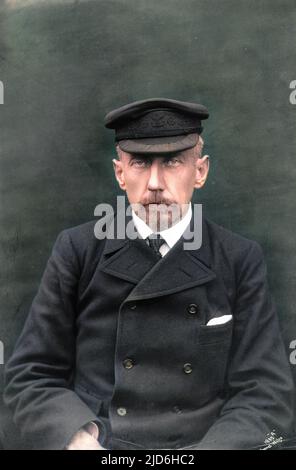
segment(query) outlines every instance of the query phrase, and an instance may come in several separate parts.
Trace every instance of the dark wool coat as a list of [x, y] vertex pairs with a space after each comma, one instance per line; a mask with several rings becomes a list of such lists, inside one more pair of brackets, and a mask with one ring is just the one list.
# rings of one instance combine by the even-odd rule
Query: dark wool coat
[[[107, 449], [169, 449], [184, 448], [203, 449], [222, 448], [241, 449], [262, 445], [268, 432], [275, 430], [278, 437], [288, 433], [292, 424], [292, 398], [293, 388], [288, 361], [285, 355], [274, 305], [268, 290], [265, 265], [261, 249], [257, 243], [229, 231], [207, 220], [203, 220], [203, 244], [199, 250], [184, 251], [182, 238], [160, 262], [144, 240], [98, 240], [94, 235], [94, 221], [66, 230], [58, 236], [21, 336], [6, 368], [5, 401], [14, 412], [14, 419], [29, 449], [63, 449], [77, 430], [90, 421], [96, 421], [100, 429], [100, 441]], [[206, 326], [211, 318], [232, 314], [234, 319], [224, 325]]]

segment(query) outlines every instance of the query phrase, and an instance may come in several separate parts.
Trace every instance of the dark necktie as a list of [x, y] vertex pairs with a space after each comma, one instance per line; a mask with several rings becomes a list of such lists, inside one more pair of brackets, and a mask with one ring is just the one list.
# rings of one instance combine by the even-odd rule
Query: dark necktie
[[153, 233], [155, 234], [151, 234], [148, 238], [148, 242], [150, 247], [158, 257], [161, 257], [161, 255], [159, 251], [160, 247], [165, 243], [165, 240], [160, 236], [162, 235], [157, 234]]

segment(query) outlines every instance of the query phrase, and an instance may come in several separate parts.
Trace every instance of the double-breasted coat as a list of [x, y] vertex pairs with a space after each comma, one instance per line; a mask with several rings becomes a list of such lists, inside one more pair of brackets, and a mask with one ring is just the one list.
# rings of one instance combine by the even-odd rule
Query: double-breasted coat
[[[21, 431], [27, 447], [37, 449], [63, 449], [77, 430], [90, 421], [98, 422], [101, 444], [108, 449], [249, 448], [263, 444], [268, 433], [274, 430], [279, 437], [288, 433], [292, 424], [292, 380], [279, 329], [274, 303], [269, 293], [262, 250], [258, 244], [204, 219], [202, 247], [185, 252], [182, 239], [159, 261], [144, 240], [113, 239], [99, 240], [94, 235], [94, 221], [63, 231], [57, 238], [22, 333], [6, 368], [5, 402], [13, 409], [15, 422]], [[207, 326], [209, 319], [232, 314], [232, 320], [220, 325]]]

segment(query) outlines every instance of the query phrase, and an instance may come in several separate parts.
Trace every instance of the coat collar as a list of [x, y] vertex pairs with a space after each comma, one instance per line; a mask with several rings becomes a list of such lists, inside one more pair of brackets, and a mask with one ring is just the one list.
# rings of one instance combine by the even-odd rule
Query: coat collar
[[[202, 244], [199, 249], [189, 250], [184, 250], [183, 245], [185, 241], [190, 241], [182, 236], [179, 240], [163, 258], [156, 262], [156, 256], [143, 239], [129, 240], [126, 237], [121, 239], [117, 238], [113, 239], [107, 238], [99, 268], [102, 271], [112, 276], [131, 282], [135, 285], [126, 300], [131, 301], [162, 296], [170, 294], [198, 285], [208, 282], [214, 279], [216, 275], [211, 269], [211, 256], [209, 235], [206, 220], [202, 219]], [[131, 216], [125, 216], [125, 224], [133, 222]], [[194, 227], [194, 215], [191, 220], [190, 229], [193, 234]], [[113, 224], [116, 228], [117, 215]]]

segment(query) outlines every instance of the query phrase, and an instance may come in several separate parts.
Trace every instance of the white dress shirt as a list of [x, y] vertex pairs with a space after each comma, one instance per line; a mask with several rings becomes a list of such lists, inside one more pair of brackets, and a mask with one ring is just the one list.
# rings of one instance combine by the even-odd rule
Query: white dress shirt
[[[159, 250], [162, 257], [166, 255], [170, 249], [174, 246], [181, 237], [186, 229], [190, 223], [192, 216], [192, 208], [190, 203], [187, 211], [183, 218], [178, 222], [169, 228], [165, 230], [158, 232], [165, 241]], [[147, 239], [147, 237], [154, 233], [152, 229], [132, 210], [133, 221], [137, 230], [139, 234], [143, 239]]]

